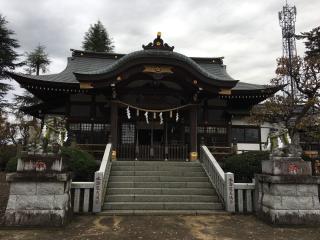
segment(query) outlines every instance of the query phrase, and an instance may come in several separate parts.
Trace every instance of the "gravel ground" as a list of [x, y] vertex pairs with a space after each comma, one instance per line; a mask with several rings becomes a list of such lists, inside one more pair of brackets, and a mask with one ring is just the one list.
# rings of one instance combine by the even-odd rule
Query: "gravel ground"
[[104, 239], [113, 240], [117, 239], [134, 240], [144, 239], [149, 240], [215, 240], [213, 239], [226, 240], [236, 239], [243, 240], [268, 240], [266, 239], [279, 240], [287, 239], [294, 240], [320, 240], [320, 228], [273, 227], [258, 220], [253, 216], [238, 215], [216, 214], [218, 215], [198, 216], [95, 216], [91, 215], [87, 216], [76, 216], [71, 224], [69, 224], [66, 228], [58, 229], [0, 229], [0, 239], [7, 240], [15, 239], [32, 240], [58, 240], [70, 239], [83, 240], [95, 240]]
[[[58, 229], [29, 229], [7, 228], [0, 227], [0, 240], [58, 240], [72, 239], [77, 240], [97, 240], [101, 239], [116, 240], [116, 239], [135, 240], [143, 239], [150, 240], [229, 240], [233, 239], [244, 240], [270, 240], [282, 240], [286, 239], [295, 240], [320, 240], [320, 227], [316, 228], [290, 227], [274, 227], [266, 224], [258, 220], [253, 216], [239, 215], [217, 214], [218, 215], [196, 216], [99, 216], [89, 215], [75, 216], [72, 222], [67, 227]], [[5, 182], [5, 174], [0, 172], [0, 224], [7, 203], [8, 191], [8, 186]]]

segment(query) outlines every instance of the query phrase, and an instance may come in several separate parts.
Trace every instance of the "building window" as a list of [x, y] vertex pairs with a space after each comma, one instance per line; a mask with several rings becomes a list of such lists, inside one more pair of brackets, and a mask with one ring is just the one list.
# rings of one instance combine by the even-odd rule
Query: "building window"
[[123, 125], [122, 123], [121, 134], [121, 143], [124, 144], [134, 144], [135, 140], [135, 125], [130, 123], [124, 123]]
[[69, 123], [69, 134], [68, 134], [71, 138], [75, 138], [76, 142], [79, 144], [105, 144], [108, 142], [111, 129], [110, 124], [92, 123]]
[[232, 127], [232, 139], [236, 140], [236, 142], [241, 143], [260, 143], [259, 134], [259, 128], [243, 127]]
[[209, 145], [207, 146], [212, 146], [227, 145], [227, 128], [224, 126], [214, 126], [210, 125], [212, 126], [198, 126], [197, 131], [198, 141], [202, 144]]

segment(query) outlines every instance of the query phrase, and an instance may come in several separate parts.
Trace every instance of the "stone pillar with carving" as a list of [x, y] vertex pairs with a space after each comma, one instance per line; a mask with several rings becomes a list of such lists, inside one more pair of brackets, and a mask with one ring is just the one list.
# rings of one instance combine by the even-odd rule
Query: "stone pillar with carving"
[[262, 161], [262, 173], [255, 176], [256, 189], [255, 193], [256, 205], [256, 213], [258, 217], [272, 224], [285, 225], [307, 225], [320, 223], [320, 213], [319, 192], [318, 187], [320, 184], [320, 178], [312, 175], [311, 162], [302, 161], [300, 148], [296, 142], [291, 143], [290, 138], [287, 134], [287, 131], [278, 133], [278, 134], [271, 136], [272, 146], [269, 160]]
[[67, 137], [67, 132], [64, 127], [65, 122], [63, 118], [58, 116], [48, 116], [45, 120], [45, 126], [41, 137], [40, 133], [36, 136], [31, 136], [31, 140], [27, 149], [18, 153], [18, 157], [17, 172], [7, 174], [6, 179], [10, 186], [10, 190], [9, 197], [4, 219], [5, 226], [54, 226], [52, 227], [64, 226], [70, 219], [72, 212], [70, 195], [71, 179], [70, 173], [65, 171], [60, 148]]

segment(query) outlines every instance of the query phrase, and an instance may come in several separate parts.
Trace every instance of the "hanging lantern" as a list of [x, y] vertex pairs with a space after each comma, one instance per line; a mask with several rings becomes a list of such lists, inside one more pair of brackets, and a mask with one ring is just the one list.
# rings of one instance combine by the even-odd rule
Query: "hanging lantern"
[[130, 119], [131, 119], [131, 115], [129, 107], [129, 105], [126, 110], [127, 112], [127, 118]]
[[180, 121], [179, 120], [179, 113], [177, 111], [176, 116], [176, 122]]
[[170, 112], [170, 118], [174, 117], [173, 116], [173, 112], [171, 110]]
[[160, 120], [160, 125], [164, 124], [163, 123], [163, 115], [162, 114], [164, 113], [160, 112], [159, 116]]
[[145, 114], [144, 114], [146, 119], [146, 123], [149, 124], [148, 113], [149, 112], [145, 112]]

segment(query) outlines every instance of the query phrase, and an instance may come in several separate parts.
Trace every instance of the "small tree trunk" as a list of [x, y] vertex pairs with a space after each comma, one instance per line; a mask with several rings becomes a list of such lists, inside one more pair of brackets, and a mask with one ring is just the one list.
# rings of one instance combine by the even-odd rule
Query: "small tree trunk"
[[40, 66], [38, 64], [36, 67], [36, 74], [38, 77], [40, 70]]

